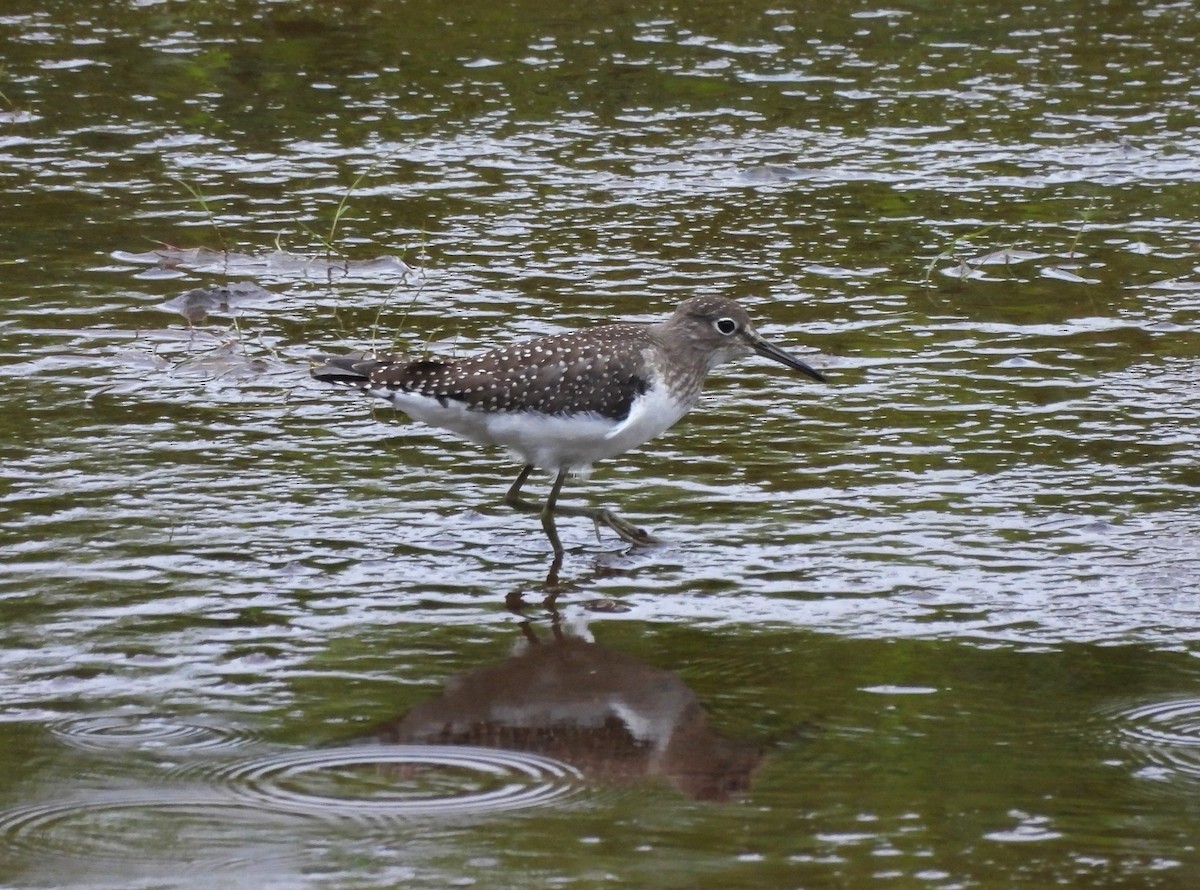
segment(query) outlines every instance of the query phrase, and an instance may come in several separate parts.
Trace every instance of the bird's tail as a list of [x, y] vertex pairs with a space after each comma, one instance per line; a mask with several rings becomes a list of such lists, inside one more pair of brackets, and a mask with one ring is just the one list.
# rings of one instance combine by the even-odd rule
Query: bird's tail
[[373, 369], [380, 363], [374, 355], [367, 353], [352, 353], [340, 356], [319, 355], [314, 357], [310, 369], [311, 377], [322, 382], [364, 388], [370, 384], [370, 376]]

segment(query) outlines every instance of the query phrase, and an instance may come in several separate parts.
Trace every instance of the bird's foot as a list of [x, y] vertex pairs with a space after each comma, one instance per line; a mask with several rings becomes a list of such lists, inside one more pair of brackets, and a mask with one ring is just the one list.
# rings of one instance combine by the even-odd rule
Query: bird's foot
[[504, 502], [509, 506], [520, 511], [543, 514], [543, 526], [557, 555], [561, 556], [563, 551], [554, 528], [553, 515], [577, 516], [591, 519], [595, 525], [598, 541], [601, 526], [609, 528], [623, 541], [638, 546], [651, 546], [662, 542], [645, 530], [623, 519], [614, 512], [606, 508], [592, 508], [561, 505], [556, 505], [548, 518], [542, 505], [519, 498], [510, 498]]
[[603, 508], [588, 511], [596, 527], [597, 539], [600, 540], [600, 526], [604, 525], [613, 531], [625, 542], [639, 546], [651, 546], [661, 542], [648, 532], [626, 521], [610, 510]]

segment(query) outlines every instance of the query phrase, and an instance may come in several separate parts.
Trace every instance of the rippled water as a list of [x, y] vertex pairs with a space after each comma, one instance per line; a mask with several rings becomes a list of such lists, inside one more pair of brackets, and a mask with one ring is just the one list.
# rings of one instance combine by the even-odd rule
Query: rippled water
[[[1197, 18], [1189, 3], [869, 5], [433, 4], [140, 3], [85, 10], [50, 0], [15, 0], [0, 13], [0, 178], [6, 251], [0, 259], [0, 627], [0, 885], [25, 887], [582, 885], [667, 886], [1192, 886], [1195, 874], [1200, 538], [1200, 261]], [[664, 437], [568, 486], [567, 497], [615, 506], [665, 543], [633, 551], [581, 520], [563, 519], [562, 627], [541, 610], [550, 551], [536, 521], [499, 505], [516, 465], [308, 379], [310, 355], [378, 346], [455, 353], [615, 319], [656, 319], [696, 293], [742, 300], [767, 336], [826, 371], [827, 387], [754, 360], [720, 370], [697, 411]]]

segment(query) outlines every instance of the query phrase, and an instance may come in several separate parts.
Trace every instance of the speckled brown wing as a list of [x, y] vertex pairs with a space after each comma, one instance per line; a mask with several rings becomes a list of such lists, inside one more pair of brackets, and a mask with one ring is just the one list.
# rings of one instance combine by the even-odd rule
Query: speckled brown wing
[[467, 405], [470, 409], [494, 412], [536, 412], [553, 415], [592, 414], [615, 420], [626, 418], [635, 399], [651, 386], [642, 353], [646, 341], [643, 327], [617, 324], [579, 333], [541, 338], [461, 359], [409, 359], [405, 357], [382, 357], [367, 372], [372, 386], [429, 396], [444, 404], [451, 400]]

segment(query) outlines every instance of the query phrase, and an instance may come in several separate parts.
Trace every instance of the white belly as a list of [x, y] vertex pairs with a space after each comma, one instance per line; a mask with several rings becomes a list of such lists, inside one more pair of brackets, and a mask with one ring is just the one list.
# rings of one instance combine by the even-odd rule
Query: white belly
[[444, 406], [435, 399], [414, 394], [384, 390], [371, 390], [372, 394], [385, 398], [414, 419], [435, 427], [446, 429], [478, 444], [504, 446], [525, 463], [551, 470], [566, 468], [583, 471], [596, 461], [618, 455], [637, 447], [668, 429], [692, 408], [692, 401], [680, 402], [671, 397], [660, 387], [654, 387], [635, 401], [628, 416], [619, 422], [593, 414], [543, 415], [532, 412], [489, 412], [469, 409], [451, 399]]

